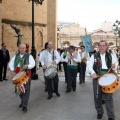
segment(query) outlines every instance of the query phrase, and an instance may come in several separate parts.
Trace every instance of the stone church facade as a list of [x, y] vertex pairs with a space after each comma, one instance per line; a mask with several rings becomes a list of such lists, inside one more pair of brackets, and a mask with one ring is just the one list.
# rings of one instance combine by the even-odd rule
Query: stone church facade
[[[2, 42], [6, 43], [7, 47], [9, 50], [9, 51], [13, 52], [18, 50], [16, 43], [17, 43], [17, 35], [15, 31], [11, 26], [11, 25], [17, 28], [18, 30], [19, 28], [22, 36], [23, 34], [21, 41], [22, 43], [26, 43], [30, 45], [30, 49], [31, 49], [32, 43], [32, 1], [28, 2], [28, 0], [0, 0], [0, 45]], [[39, 51], [44, 48], [44, 43], [48, 41], [52, 41], [54, 46], [54, 48], [57, 44], [57, 4], [57, 0], [52, 0], [52, 2], [49, 1], [51, 0], [44, 0], [42, 5], [38, 4], [37, 6], [34, 2], [34, 21], [35, 29], [34, 27], [35, 33], [34, 37], [35, 47], [37, 51]]]

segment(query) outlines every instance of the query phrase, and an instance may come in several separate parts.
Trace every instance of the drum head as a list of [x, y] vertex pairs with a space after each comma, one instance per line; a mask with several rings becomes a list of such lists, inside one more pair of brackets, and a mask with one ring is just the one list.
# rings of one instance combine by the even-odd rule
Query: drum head
[[57, 71], [55, 67], [54, 66], [50, 66], [50, 68], [49, 66], [45, 72], [45, 77], [47, 77], [54, 73], [57, 73]]
[[19, 73], [14, 76], [12, 80], [13, 80], [13, 81], [17, 79], [24, 74], [24, 71], [23, 71]]
[[99, 79], [99, 85], [104, 86], [106, 86], [112, 84], [117, 78], [118, 77], [114, 74], [107, 74], [105, 75], [100, 78]]

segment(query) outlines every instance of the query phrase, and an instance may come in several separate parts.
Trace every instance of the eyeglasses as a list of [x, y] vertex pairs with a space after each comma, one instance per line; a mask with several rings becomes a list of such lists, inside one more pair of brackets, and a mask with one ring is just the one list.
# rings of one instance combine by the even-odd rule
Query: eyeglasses
[[2, 46], [5, 47], [7, 46]]

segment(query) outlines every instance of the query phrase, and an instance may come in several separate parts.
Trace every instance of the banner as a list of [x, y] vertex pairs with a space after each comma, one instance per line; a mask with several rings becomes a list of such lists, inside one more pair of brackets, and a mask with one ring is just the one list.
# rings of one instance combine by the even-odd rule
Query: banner
[[87, 36], [82, 36], [82, 40], [83, 44], [85, 47], [85, 51], [88, 52], [92, 52], [93, 51], [92, 42], [91, 35], [85, 35]]

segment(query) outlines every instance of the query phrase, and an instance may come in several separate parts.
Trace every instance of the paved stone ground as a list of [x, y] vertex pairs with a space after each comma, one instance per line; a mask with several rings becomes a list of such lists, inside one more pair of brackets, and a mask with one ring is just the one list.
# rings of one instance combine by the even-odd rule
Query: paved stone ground
[[[60, 78], [59, 87], [59, 91], [61, 95], [62, 96], [58, 97], [54, 94], [52, 99], [51, 100], [47, 100], [47, 96], [48, 96], [46, 92], [44, 92], [44, 87], [43, 74], [41, 70], [38, 70], [37, 72], [39, 76], [39, 80], [32, 80], [31, 87], [31, 93], [27, 113], [23, 113], [21, 109], [18, 107], [20, 103], [20, 101], [19, 97], [15, 95], [14, 90], [14, 86], [11, 81], [11, 75], [9, 70], [7, 76], [10, 79], [7, 81], [0, 82], [0, 120], [97, 120], [96, 117], [96, 112], [94, 106], [93, 94], [92, 87], [92, 80], [90, 76], [86, 76], [86, 83], [79, 85], [77, 80], [77, 88], [76, 92], [66, 93], [65, 94], [66, 86], [66, 85], [64, 81], [64, 77], [63, 72], [59, 72], [59, 80]], [[116, 120], [120, 120], [120, 90], [118, 90], [114, 95], [114, 103]], [[106, 110], [104, 108], [105, 112], [102, 120], [107, 120]], [[105, 104], [103, 107], [105, 108]], [[78, 81], [78, 76], [77, 79]]]

